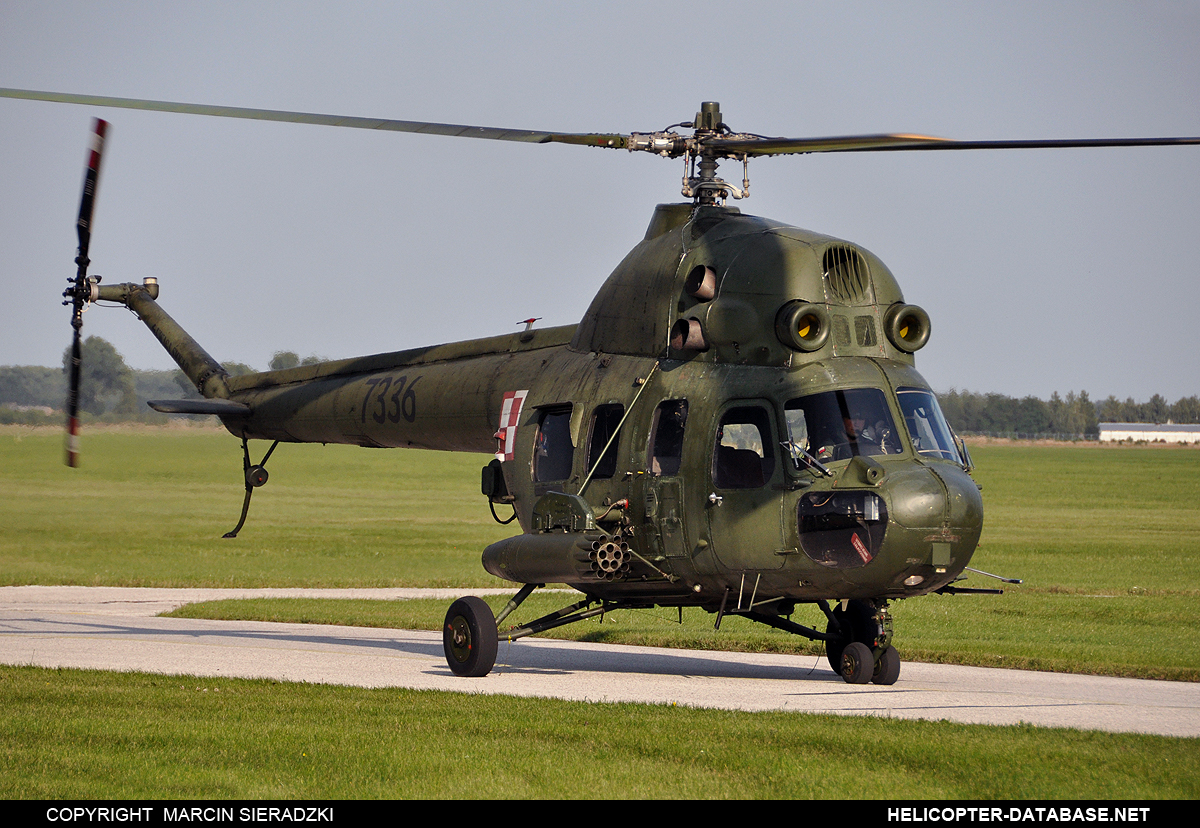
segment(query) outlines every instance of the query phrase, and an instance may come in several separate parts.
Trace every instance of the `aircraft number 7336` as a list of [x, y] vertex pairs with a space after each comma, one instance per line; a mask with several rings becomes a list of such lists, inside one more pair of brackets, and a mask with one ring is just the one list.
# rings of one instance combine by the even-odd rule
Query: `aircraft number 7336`
[[[410, 384], [406, 375], [397, 378], [387, 377], [370, 379], [366, 383], [368, 388], [362, 404], [361, 422], [365, 423], [369, 408], [375, 422], [381, 424], [387, 421], [398, 423], [402, 417], [411, 423], [416, 421], [416, 404], [415, 385], [422, 377], [416, 376]], [[387, 395], [394, 384], [395, 388], [389, 399]]]

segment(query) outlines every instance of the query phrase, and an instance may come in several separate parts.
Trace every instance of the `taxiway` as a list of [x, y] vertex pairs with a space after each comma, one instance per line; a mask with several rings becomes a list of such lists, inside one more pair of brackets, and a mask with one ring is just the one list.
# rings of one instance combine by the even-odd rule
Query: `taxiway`
[[402, 687], [604, 702], [625, 701], [716, 708], [883, 716], [999, 725], [1025, 723], [1043, 726], [1200, 737], [1200, 684], [904, 662], [899, 683], [890, 687], [845, 684], [820, 658], [769, 654], [723, 653], [593, 644], [532, 638], [501, 644], [495, 670], [482, 680], [453, 677], [444, 660], [440, 633], [336, 626], [164, 618], [157, 615], [188, 602], [240, 597], [283, 596], [388, 598], [437, 597], [450, 601], [462, 593], [453, 590], [155, 589], [21, 586], [0, 588], [0, 663], [203, 676], [246, 677], [370, 687]]

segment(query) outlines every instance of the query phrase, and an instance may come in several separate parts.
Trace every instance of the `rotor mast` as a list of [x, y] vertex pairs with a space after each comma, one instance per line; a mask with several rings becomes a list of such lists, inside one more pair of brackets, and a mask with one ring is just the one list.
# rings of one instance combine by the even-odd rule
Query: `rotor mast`
[[744, 153], [740, 156], [744, 166], [743, 184], [740, 189], [726, 182], [717, 176], [719, 158], [735, 157], [719, 152], [704, 139], [730, 135], [731, 131], [723, 122], [719, 102], [702, 102], [700, 111], [696, 113], [692, 143], [686, 156], [686, 165], [682, 191], [683, 196], [693, 198], [696, 206], [712, 206], [724, 201], [729, 194], [737, 200], [749, 196], [748, 159]]
[[[681, 192], [685, 197], [693, 199], [695, 206], [714, 206], [725, 201], [728, 196], [741, 200], [749, 195], [748, 154], [744, 152], [733, 152], [714, 145], [713, 141], [718, 138], [752, 140], [758, 136], [733, 133], [723, 121], [719, 102], [702, 102], [700, 110], [692, 122], [683, 122], [654, 133], [631, 133], [626, 140], [625, 147], [630, 151], [645, 151], [673, 158], [684, 157], [685, 167]], [[717, 177], [718, 162], [725, 157], [742, 160], [744, 169], [743, 182], [740, 188]], [[673, 132], [674, 128], [691, 128], [694, 134], [687, 136]]]

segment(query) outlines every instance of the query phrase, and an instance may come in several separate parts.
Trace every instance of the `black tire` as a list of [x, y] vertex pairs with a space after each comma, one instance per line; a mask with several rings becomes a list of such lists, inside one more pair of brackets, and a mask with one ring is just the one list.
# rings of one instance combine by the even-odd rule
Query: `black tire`
[[[840, 604], [831, 611], [840, 626], [841, 637], [826, 640], [825, 645], [827, 659], [831, 669], [836, 673], [840, 673], [842, 652], [849, 643], [856, 641], [863, 643], [870, 649], [873, 643], [876, 629], [874, 608], [866, 602], [852, 599], [844, 612]], [[832, 623], [828, 623], [826, 632], [832, 635], [836, 633], [838, 628]]]
[[895, 684], [900, 673], [901, 665], [901, 660], [897, 650], [889, 645], [883, 652], [875, 663], [872, 679], [874, 684], [889, 686]]
[[487, 675], [494, 665], [498, 649], [498, 634], [495, 618], [489, 606], [480, 598], [472, 596], [456, 600], [448, 609], [443, 627], [443, 644], [447, 662], [453, 674], [464, 677], [482, 677]]
[[845, 647], [842, 654], [839, 672], [847, 684], [865, 684], [871, 681], [874, 668], [874, 660], [872, 652], [866, 645], [860, 642], [852, 642]]

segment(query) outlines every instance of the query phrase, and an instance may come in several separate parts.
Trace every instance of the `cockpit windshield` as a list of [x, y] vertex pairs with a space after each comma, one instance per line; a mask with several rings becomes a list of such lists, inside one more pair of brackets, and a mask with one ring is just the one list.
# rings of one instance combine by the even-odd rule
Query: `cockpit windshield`
[[899, 387], [897, 391], [898, 398], [908, 431], [914, 447], [919, 454], [965, 463], [965, 458], [960, 457], [949, 427], [946, 422], [934, 395], [928, 390], [914, 387]]
[[796, 458], [803, 451], [813, 456], [822, 463], [850, 458], [859, 455], [873, 456], [900, 453], [902, 448], [883, 390], [875, 388], [861, 388], [823, 392], [791, 400], [785, 406], [789, 440]]

